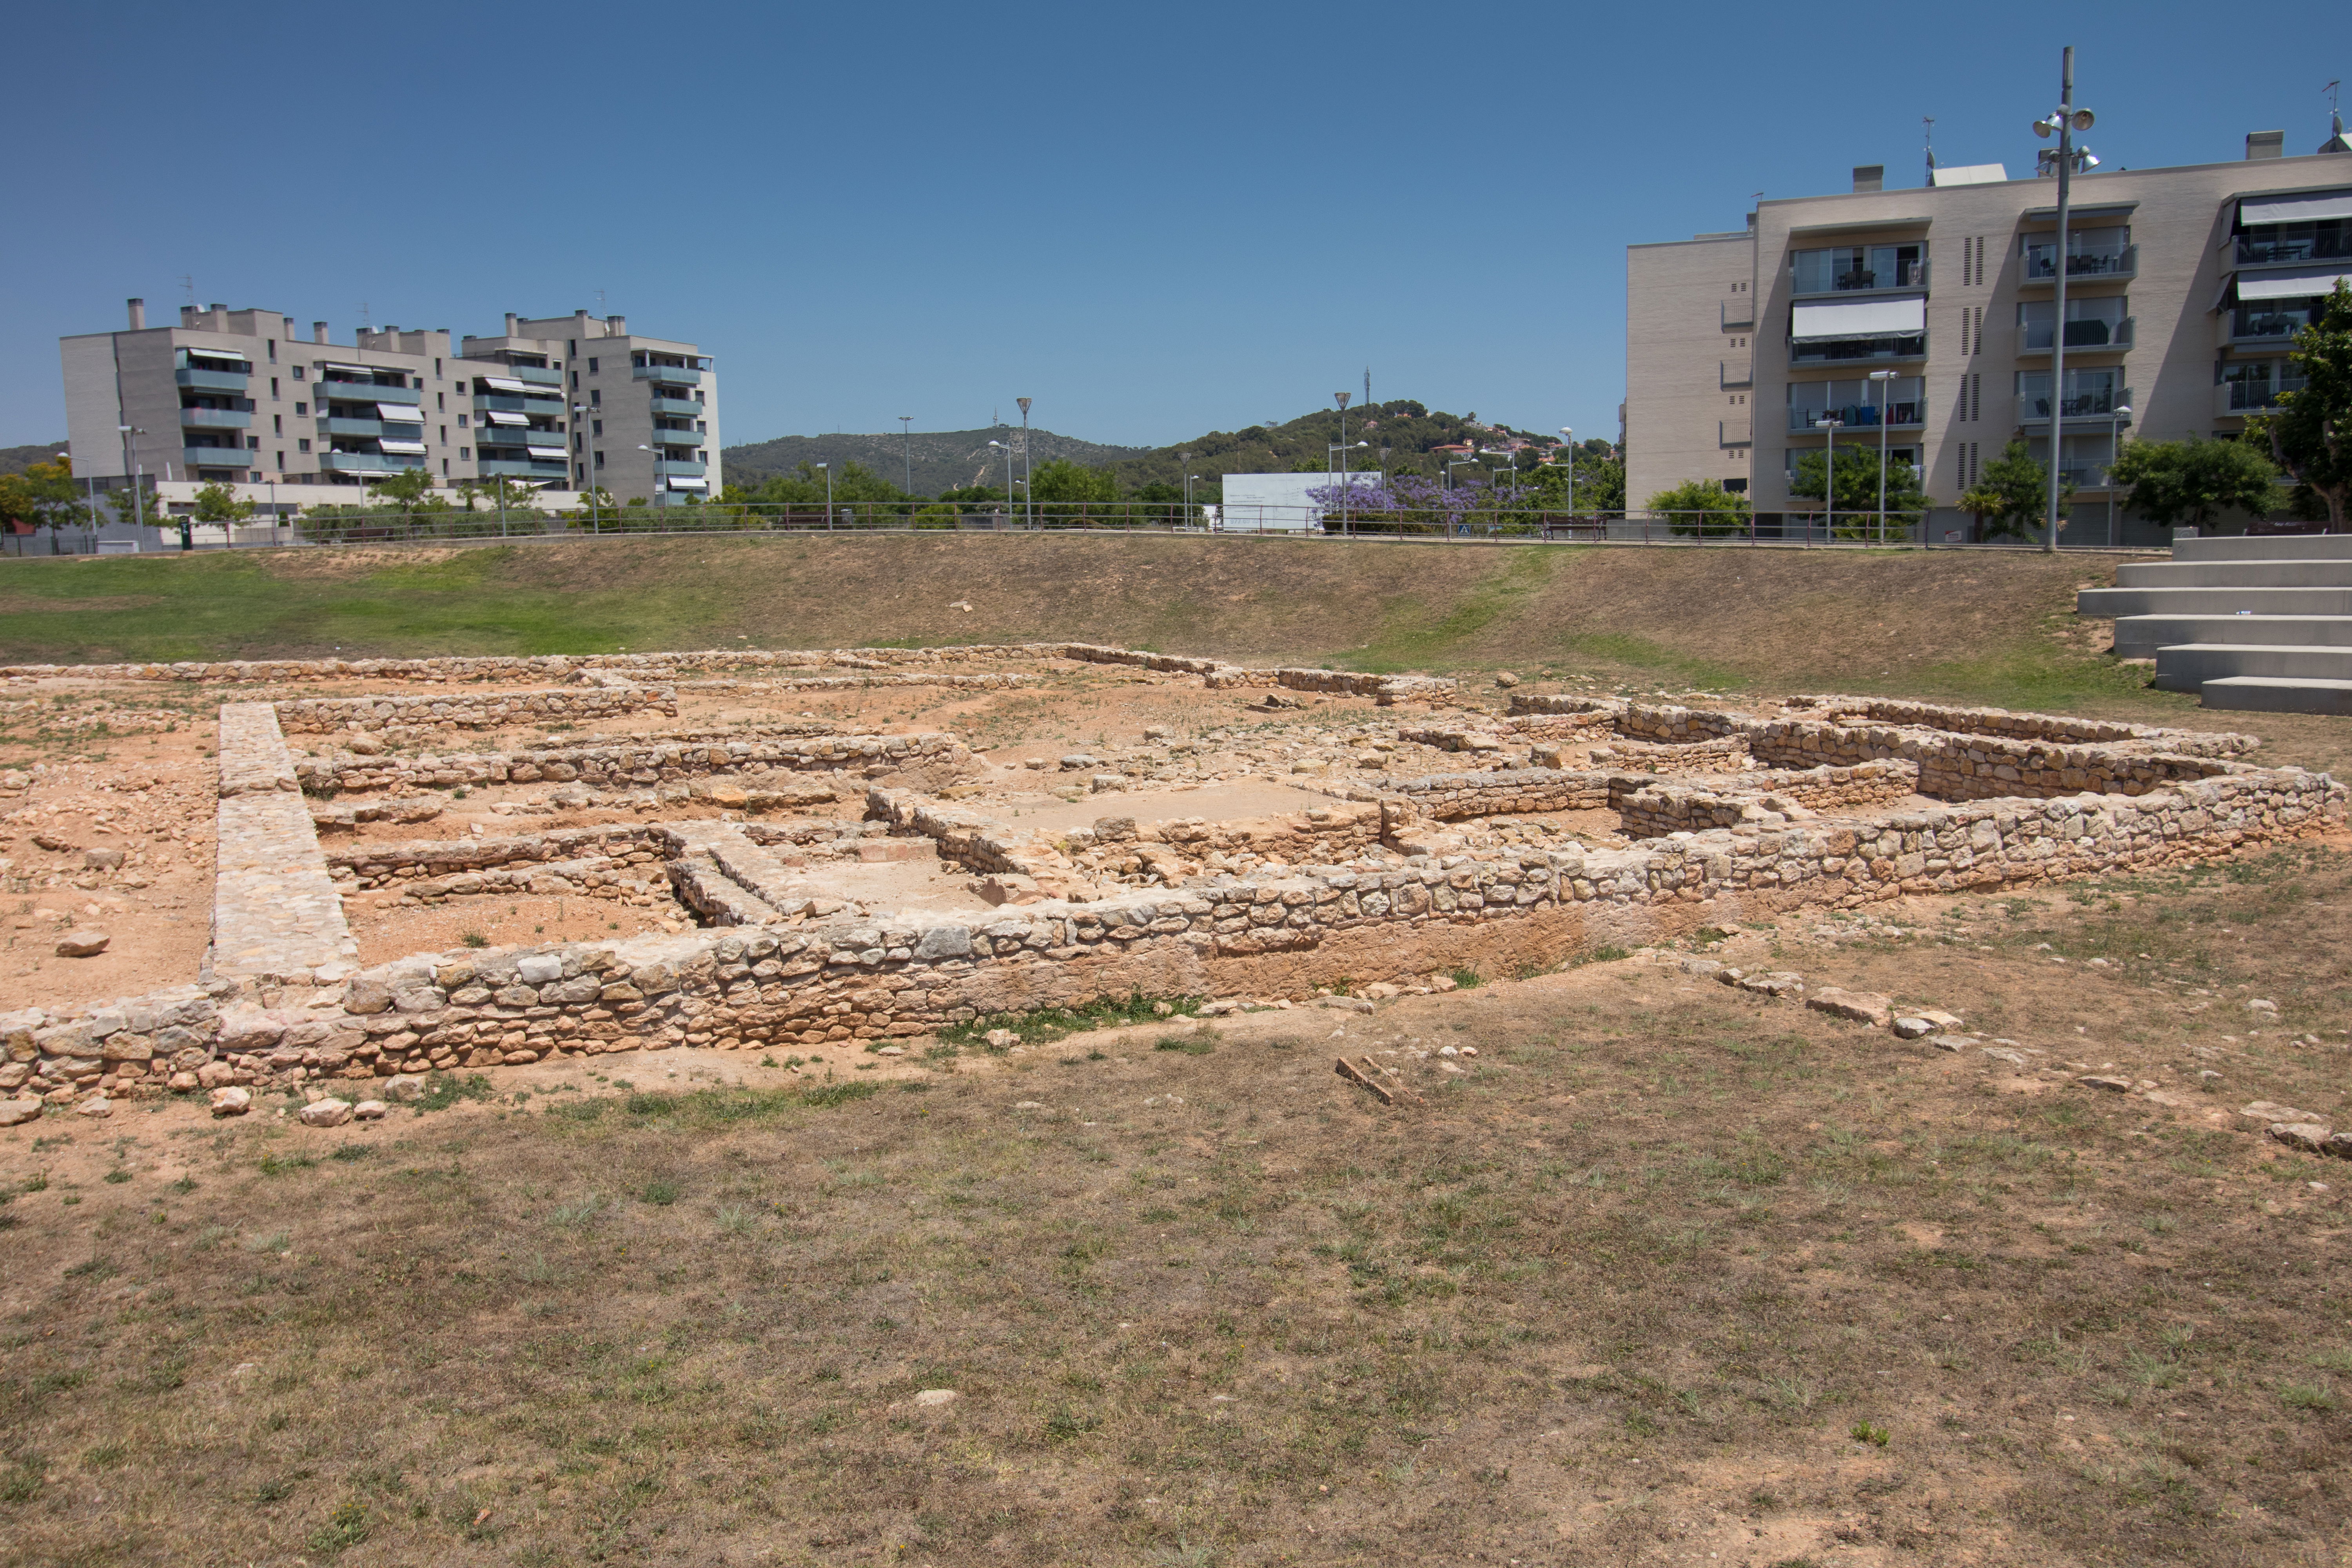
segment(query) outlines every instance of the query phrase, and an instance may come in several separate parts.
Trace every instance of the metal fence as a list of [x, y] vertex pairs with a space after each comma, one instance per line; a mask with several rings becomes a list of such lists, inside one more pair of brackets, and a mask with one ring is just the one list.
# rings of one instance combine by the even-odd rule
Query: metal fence
[[[423, 544], [441, 542], [701, 534], [936, 532], [1219, 535], [1481, 544], [1549, 543], [1884, 548], [2034, 548], [2035, 539], [1953, 539], [1948, 527], [1930, 531], [1920, 517], [1859, 514], [1552, 511], [1508, 508], [1451, 518], [1339, 515], [1318, 508], [1253, 506], [1224, 515], [1215, 506], [1137, 501], [962, 506], [918, 501], [813, 504], [720, 502], [545, 511], [530, 508], [362, 510], [359, 507], [236, 524], [190, 522], [186, 546], [199, 551], [338, 544]], [[183, 549], [182, 523], [173, 519], [161, 526], [6, 536], [7, 552], [16, 555], [172, 552]], [[2104, 534], [2074, 543], [2060, 539], [2069, 550], [2107, 547]]]

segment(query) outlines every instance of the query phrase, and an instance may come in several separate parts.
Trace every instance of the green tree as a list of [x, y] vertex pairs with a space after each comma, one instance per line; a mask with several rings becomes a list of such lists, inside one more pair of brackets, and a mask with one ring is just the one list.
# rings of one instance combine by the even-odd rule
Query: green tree
[[[2046, 466], [2030, 456], [2030, 450], [2023, 439], [2008, 442], [1998, 458], [1981, 468], [1977, 484], [1959, 497], [1958, 505], [1976, 517], [1980, 539], [2011, 536], [2030, 542], [2037, 537], [2045, 515], [2049, 475]], [[2062, 480], [2061, 510], [2070, 507], [2074, 492], [2072, 482]]]
[[1717, 479], [1696, 479], [1650, 495], [1644, 506], [1649, 511], [1667, 514], [1673, 533], [1703, 537], [1747, 531], [1753, 510], [1748, 496], [1727, 491]]
[[2278, 466], [2325, 506], [2328, 532], [2347, 531], [2352, 509], [2352, 286], [2340, 277], [2315, 320], [2297, 332], [2289, 357], [2305, 379], [2302, 386], [2281, 395], [2278, 413], [2249, 420], [2248, 439], [2265, 442]]
[[73, 488], [70, 458], [62, 456], [54, 461], [31, 464], [20, 474], [0, 476], [0, 517], [17, 526], [50, 530], [53, 553], [60, 553], [59, 534], [68, 527], [88, 525], [91, 510]]
[[[1031, 478], [1031, 494], [1037, 502], [1093, 503], [1114, 501], [1119, 498], [1118, 479], [1111, 469], [1088, 468], [1066, 459], [1052, 459], [1035, 469]], [[1318, 464], [1298, 470], [1321, 472], [1323, 466]]]
[[[1875, 447], [1858, 445], [1838, 448], [1833, 458], [1835, 525], [1840, 537], [1856, 539], [1874, 537], [1877, 531], [1881, 462]], [[1890, 537], [1899, 528], [1906, 531], [1924, 513], [1928, 500], [1919, 486], [1916, 470], [1907, 461], [1891, 458], [1885, 467], [1885, 503]], [[1828, 451], [1824, 449], [1801, 452], [1790, 494], [1820, 500], [1826, 497], [1826, 477], [1833, 465]]]
[[420, 468], [403, 469], [370, 486], [371, 499], [390, 501], [401, 510], [415, 511], [425, 500], [434, 488], [434, 481], [428, 470]]
[[193, 521], [201, 523], [231, 525], [249, 520], [257, 509], [254, 502], [239, 499], [229, 483], [215, 480], [201, 486], [194, 494]]
[[2242, 510], [2262, 518], [2284, 504], [2276, 467], [2252, 443], [2235, 440], [2207, 440], [2192, 437], [2183, 441], [2156, 442], [2134, 439], [2124, 447], [2111, 468], [2112, 482], [2129, 488], [2126, 504], [2144, 517], [2164, 526], [2189, 524], [2203, 527], [2221, 512]]

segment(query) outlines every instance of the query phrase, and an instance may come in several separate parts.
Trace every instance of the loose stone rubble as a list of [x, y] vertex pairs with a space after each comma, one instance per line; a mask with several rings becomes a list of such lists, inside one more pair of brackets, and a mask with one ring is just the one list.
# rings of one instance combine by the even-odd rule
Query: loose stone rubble
[[[210, 953], [191, 981], [100, 1005], [0, 1014], [0, 1109], [208, 1092], [215, 1115], [241, 1114], [256, 1088], [383, 1078], [380, 1094], [316, 1099], [302, 1118], [323, 1126], [410, 1095], [424, 1072], [690, 1045], [733, 1048], [906, 1039], [983, 1016], [1129, 994], [1276, 995], [1351, 978], [1370, 995], [1465, 967], [1518, 969], [1798, 908], [1851, 911], [1899, 895], [2037, 885], [2069, 877], [2194, 861], [2315, 833], [2345, 818], [2347, 791], [2327, 775], [2239, 763], [2253, 739], [1857, 698], [1802, 697], [1771, 716], [1511, 689], [1507, 714], [1460, 711], [1452, 681], [1241, 666], [1076, 644], [1003, 647], [113, 667], [117, 677], [189, 682], [345, 680], [531, 683], [530, 689], [226, 703], [219, 711], [218, 863]], [[1006, 821], [989, 807], [986, 761], [951, 734], [854, 735], [772, 715], [745, 728], [538, 741], [502, 752], [415, 755], [343, 749], [297, 758], [283, 733], [366, 735], [402, 729], [676, 711], [677, 671], [735, 671], [711, 685], [785, 689], [775, 671], [830, 668], [887, 673], [1024, 658], [1126, 666], [1203, 685], [1412, 703], [1441, 710], [1305, 741], [1148, 734], [1144, 743], [1035, 760], [1017, 774], [1069, 799], [1270, 774], [1325, 803], [1267, 816], [1142, 818], [1113, 810], [1083, 827]], [[418, 953], [361, 968], [343, 897], [415, 903], [540, 890], [675, 910], [680, 929], [607, 941]], [[525, 784], [657, 816], [677, 803], [721, 814], [406, 843], [361, 836], [362, 826], [434, 817], [429, 791]], [[880, 893], [846, 893], [833, 870], [910, 858], [953, 869], [992, 910], [909, 913]], [[1952, 1038], [1949, 1015], [1893, 1015], [1887, 998], [1805, 989], [1796, 975], [1722, 973], [1738, 985], [1913, 1036]], [[1528, 816], [1615, 813], [1589, 845]], [[864, 821], [800, 814], [862, 800]], [[14, 667], [0, 679], [46, 679], [52, 667]], [[355, 836], [322, 850], [319, 826]]]

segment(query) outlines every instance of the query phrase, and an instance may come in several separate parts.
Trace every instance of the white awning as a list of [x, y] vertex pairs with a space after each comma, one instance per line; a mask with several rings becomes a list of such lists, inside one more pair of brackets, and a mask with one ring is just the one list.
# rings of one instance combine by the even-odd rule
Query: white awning
[[378, 368], [362, 364], [331, 362], [326, 362], [322, 364], [321, 369], [351, 372], [373, 375]]
[[1796, 341], [1859, 339], [1916, 334], [1925, 331], [1924, 298], [1801, 303], [1795, 305], [1791, 336]]
[[520, 413], [493, 410], [485, 412], [484, 417], [497, 426], [528, 426], [528, 416]]
[[421, 456], [425, 454], [426, 448], [423, 442], [417, 441], [386, 438], [379, 438], [378, 447], [385, 453]]
[[668, 488], [674, 490], [701, 490], [709, 489], [707, 479], [700, 478], [691, 478], [673, 477], [668, 481]]
[[526, 450], [530, 458], [545, 459], [566, 459], [569, 455], [567, 449], [562, 447], [527, 446]]
[[232, 361], [250, 366], [250, 356], [236, 351], [191, 346], [184, 351], [193, 356]]
[[560, 398], [560, 389], [537, 386], [509, 378], [499, 377], [483, 377], [483, 384], [496, 391], [503, 393]]
[[2352, 217], [2352, 188], [2326, 191], [2284, 194], [2241, 199], [2239, 216], [2241, 226], [2305, 222]]
[[2352, 262], [2307, 268], [2266, 273], [2239, 273], [2236, 281], [2236, 294], [2241, 300], [2315, 297], [2330, 293], [2339, 279], [2352, 284]]
[[388, 422], [421, 423], [421, 409], [417, 406], [402, 404], [378, 402], [377, 407], [380, 419]]

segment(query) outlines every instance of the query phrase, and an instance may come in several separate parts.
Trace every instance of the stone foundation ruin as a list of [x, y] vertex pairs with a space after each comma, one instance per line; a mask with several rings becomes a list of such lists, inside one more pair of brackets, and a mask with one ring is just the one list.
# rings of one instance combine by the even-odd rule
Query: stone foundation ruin
[[[912, 1038], [988, 1015], [1137, 994], [1221, 996], [1556, 963], [1582, 952], [1801, 907], [1851, 908], [1907, 893], [1995, 889], [2210, 858], [2316, 832], [2344, 818], [2347, 792], [2328, 775], [2244, 763], [2253, 738], [1878, 700], [1800, 696], [1761, 714], [1571, 695], [1515, 694], [1506, 713], [1476, 711], [1449, 680], [1238, 666], [1068, 643], [957, 648], [8, 668], [8, 684], [99, 679], [226, 688], [329, 680], [391, 690], [220, 705], [212, 942], [200, 973], [115, 1003], [0, 1013], [0, 1093], [57, 1104], [692, 1046], [814, 1051]], [[1341, 709], [1345, 725], [1171, 734], [1000, 767], [960, 735], [938, 729], [858, 734], [782, 710], [814, 689], [929, 685], [985, 694], [1094, 666]], [[425, 952], [362, 965], [360, 943], [385, 912], [529, 895], [636, 912], [663, 928], [619, 939]], [[560, 731], [465, 751], [421, 750], [429, 736], [529, 725]], [[681, 698], [720, 689], [754, 701], [726, 721], [679, 721]], [[498, 830], [434, 831], [452, 803], [471, 797]], [[624, 819], [534, 827], [531, 819], [591, 810]]]

